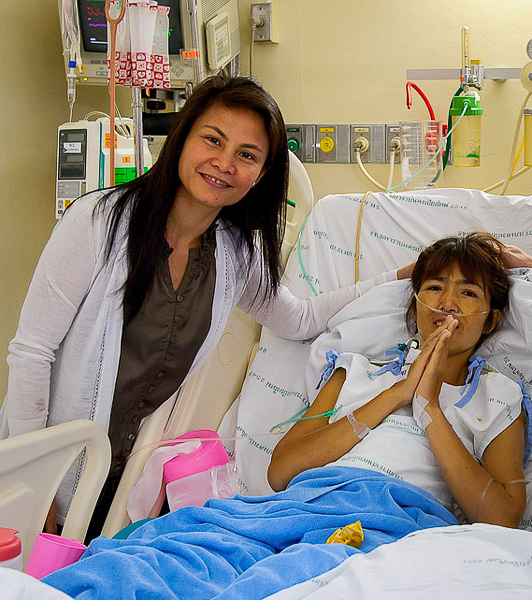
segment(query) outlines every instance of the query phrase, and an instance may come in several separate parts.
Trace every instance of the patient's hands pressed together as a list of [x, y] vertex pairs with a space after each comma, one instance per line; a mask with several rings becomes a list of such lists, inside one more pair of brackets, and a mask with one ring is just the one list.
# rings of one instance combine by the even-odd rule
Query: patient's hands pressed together
[[[423, 391], [428, 392], [429, 387], [437, 399], [443, 378], [450, 338], [458, 323], [450, 314], [445, 320], [421, 345], [420, 353], [411, 365], [406, 378], [395, 383], [392, 387], [399, 391], [404, 400], [403, 406], [410, 404], [416, 394], [424, 395]], [[439, 377], [439, 385], [437, 382]]]
[[[430, 353], [425, 362], [423, 370], [417, 387], [415, 391], [415, 396], [421, 396], [427, 400], [429, 407], [439, 408], [439, 397], [442, 384], [446, 375], [446, 367], [451, 339], [458, 326], [458, 320], [448, 315], [440, 327], [429, 337], [430, 342], [429, 349]], [[422, 347], [428, 345], [425, 343]]]

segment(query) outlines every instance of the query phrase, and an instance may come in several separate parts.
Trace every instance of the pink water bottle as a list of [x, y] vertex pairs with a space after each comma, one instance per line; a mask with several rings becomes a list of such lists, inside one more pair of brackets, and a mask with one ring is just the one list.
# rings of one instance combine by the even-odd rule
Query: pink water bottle
[[192, 440], [201, 440], [197, 450], [184, 454], [180, 454], [164, 464], [163, 471], [169, 507], [171, 511], [184, 506], [201, 506], [210, 498], [223, 498], [233, 496], [239, 492], [239, 484], [235, 469], [217, 433], [211, 430], [198, 430], [183, 435], [176, 438], [176, 443]]
[[21, 542], [17, 535], [18, 531], [10, 528], [0, 528], [0, 566], [15, 569], [21, 571], [23, 570], [23, 566], [21, 546]]

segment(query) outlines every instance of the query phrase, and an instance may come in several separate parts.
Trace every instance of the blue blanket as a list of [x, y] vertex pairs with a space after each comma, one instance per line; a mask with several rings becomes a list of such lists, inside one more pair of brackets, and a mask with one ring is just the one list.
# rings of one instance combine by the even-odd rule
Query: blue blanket
[[[42, 580], [79, 600], [136, 598], [140, 600], [211, 599], [258, 600], [280, 590], [328, 571], [356, 552], [368, 552], [384, 543], [390, 543], [416, 530], [456, 524], [456, 519], [431, 496], [418, 488], [379, 473], [350, 467], [326, 467], [308, 471], [296, 477], [284, 492], [262, 497], [238, 496], [232, 499], [209, 500], [204, 507], [187, 507], [154, 520], [137, 529], [125, 540], [98, 538], [91, 543], [83, 558], [77, 563], [47, 576]], [[359, 550], [340, 544], [325, 545], [327, 539], [335, 530], [358, 520], [362, 522], [365, 538]]]

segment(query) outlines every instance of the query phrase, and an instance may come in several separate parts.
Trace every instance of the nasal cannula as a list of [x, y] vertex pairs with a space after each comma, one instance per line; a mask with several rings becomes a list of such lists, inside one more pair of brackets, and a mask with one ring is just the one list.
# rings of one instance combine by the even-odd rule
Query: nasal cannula
[[447, 316], [451, 315], [456, 318], [463, 318], [471, 316], [481, 315], [489, 313], [491, 309], [476, 312], [468, 313], [462, 313], [451, 311], [447, 311], [440, 309], [435, 308], [430, 306], [421, 300], [416, 292], [414, 292], [414, 296], [419, 303], [433, 312]]

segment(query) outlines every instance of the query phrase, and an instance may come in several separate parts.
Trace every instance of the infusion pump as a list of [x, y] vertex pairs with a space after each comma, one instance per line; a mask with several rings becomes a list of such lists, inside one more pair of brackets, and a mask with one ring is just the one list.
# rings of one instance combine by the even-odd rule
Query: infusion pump
[[[56, 218], [60, 217], [71, 202], [85, 193], [110, 186], [110, 171], [109, 167], [110, 149], [109, 118], [102, 118], [95, 121], [85, 120], [65, 123], [58, 128], [56, 199]], [[121, 129], [122, 133], [115, 133], [115, 185], [130, 181], [136, 177], [134, 136], [133, 135], [133, 119], [123, 118], [117, 124], [117, 129]], [[144, 172], [148, 170], [153, 163], [147, 140], [143, 139]]]

